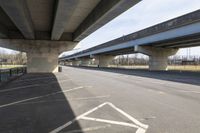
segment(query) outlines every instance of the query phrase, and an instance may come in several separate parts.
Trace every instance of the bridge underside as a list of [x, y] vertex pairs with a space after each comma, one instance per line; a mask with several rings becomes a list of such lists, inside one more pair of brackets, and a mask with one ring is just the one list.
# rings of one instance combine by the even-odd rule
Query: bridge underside
[[28, 72], [53, 72], [57, 71], [58, 57], [59, 54], [65, 51], [73, 49], [77, 43], [104, 25], [125, 11], [139, 2], [140, 0], [83, 0], [13, 0], [9, 1], [1, 0], [0, 3], [0, 47], [10, 48], [11, 49], [20, 51], [27, 52], [28, 58]]

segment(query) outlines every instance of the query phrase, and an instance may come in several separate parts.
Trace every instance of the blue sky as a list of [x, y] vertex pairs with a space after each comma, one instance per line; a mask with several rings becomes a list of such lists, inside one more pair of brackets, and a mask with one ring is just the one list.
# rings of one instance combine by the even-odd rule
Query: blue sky
[[[148, 27], [165, 21], [194, 11], [200, 9], [200, 0], [142, 0], [142, 1], [118, 17], [101, 28], [79, 43], [78, 45], [73, 52], [79, 51], [94, 46], [98, 45], [111, 40], [140, 30]], [[190, 49], [191, 53], [191, 55], [200, 55], [200, 47], [195, 47], [197, 48], [192, 48]], [[178, 54], [181, 55], [185, 55], [187, 52], [186, 48], [183, 50], [179, 50]], [[71, 53], [70, 51], [69, 53], [65, 53], [67, 54]]]

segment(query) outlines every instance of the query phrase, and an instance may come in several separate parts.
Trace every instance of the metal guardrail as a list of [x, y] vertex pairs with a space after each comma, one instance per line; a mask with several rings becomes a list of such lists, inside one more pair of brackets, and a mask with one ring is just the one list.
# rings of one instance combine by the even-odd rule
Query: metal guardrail
[[0, 83], [3, 82], [8, 81], [10, 78], [22, 75], [26, 73], [27, 73], [27, 71], [26, 67], [20, 67], [16, 68], [4, 69], [0, 69]]

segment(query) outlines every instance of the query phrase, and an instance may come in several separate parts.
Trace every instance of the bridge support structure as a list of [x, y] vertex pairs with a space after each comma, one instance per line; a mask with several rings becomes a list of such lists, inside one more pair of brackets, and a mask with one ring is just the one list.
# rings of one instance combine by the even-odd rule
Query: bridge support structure
[[88, 57], [89, 58], [85, 57], [83, 58], [81, 58], [81, 64], [79, 65], [84, 66], [89, 66], [90, 64], [90, 60], [92, 60]]
[[80, 66], [81, 62], [80, 60], [76, 59], [72, 61], [72, 66]]
[[156, 71], [164, 71], [168, 70], [168, 57], [173, 55], [177, 53], [178, 49], [176, 48], [177, 49], [171, 48], [160, 48], [149, 46], [135, 46], [135, 51], [141, 53], [145, 54], [149, 56], [149, 70]]
[[98, 55], [94, 56], [94, 58], [97, 65], [98, 63], [98, 67], [108, 67], [111, 62], [115, 57], [116, 56], [110, 55]]
[[77, 43], [65, 41], [56, 41], [36, 40], [27, 40], [21, 39], [23, 40], [17, 39], [18, 40], [10, 39], [1, 39], [0, 42], [0, 46], [2, 47], [11, 49], [23, 52], [26, 52], [27, 56], [27, 72], [30, 73], [47, 73], [58, 72], [58, 57], [62, 52], [73, 49], [76, 45]]

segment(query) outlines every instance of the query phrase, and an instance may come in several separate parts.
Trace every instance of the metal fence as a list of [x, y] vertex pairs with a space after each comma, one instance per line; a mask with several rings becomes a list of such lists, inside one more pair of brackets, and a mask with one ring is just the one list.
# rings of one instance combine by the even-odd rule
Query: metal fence
[[9, 80], [10, 78], [22, 75], [26, 73], [27, 71], [26, 67], [20, 67], [18, 68], [3, 69], [0, 69], [0, 82], [4, 82]]

